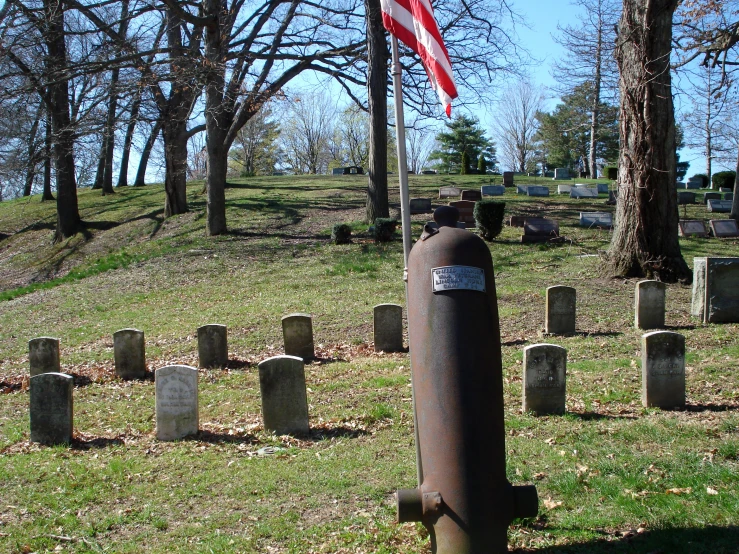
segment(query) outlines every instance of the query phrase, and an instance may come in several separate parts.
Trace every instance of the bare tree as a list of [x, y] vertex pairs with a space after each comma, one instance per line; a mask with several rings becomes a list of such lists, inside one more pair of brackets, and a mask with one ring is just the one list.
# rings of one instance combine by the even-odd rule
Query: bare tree
[[525, 172], [533, 170], [535, 162], [535, 137], [538, 126], [538, 120], [536, 114], [542, 110], [543, 97], [542, 93], [528, 81], [523, 81], [508, 86], [503, 92], [498, 103], [497, 116], [497, 129], [498, 133], [497, 142], [499, 144], [501, 161], [508, 167], [516, 171]]
[[[338, 130], [345, 155], [343, 156], [350, 165], [359, 166], [366, 166], [370, 155], [370, 123], [367, 113], [355, 104], [351, 104], [344, 109], [339, 120]], [[387, 152], [386, 143], [383, 143], [383, 149]], [[387, 167], [384, 172], [387, 173]]]
[[426, 165], [431, 153], [435, 148], [434, 136], [433, 133], [427, 132], [421, 127], [418, 120], [415, 120], [406, 125], [406, 149], [408, 168], [411, 173], [420, 173]]
[[676, 136], [671, 86], [670, 61], [673, 15], [679, 0], [624, 0], [622, 16], [620, 20], [616, 54], [620, 72], [620, 149], [618, 183], [618, 199], [614, 231], [608, 254], [610, 268], [615, 275], [630, 277], [645, 276], [669, 282], [691, 280], [691, 273], [681, 253], [678, 237], [678, 213], [675, 189], [676, 171]]
[[596, 153], [598, 132], [600, 124], [599, 109], [604, 100], [614, 100], [617, 95], [618, 72], [614, 57], [615, 37], [615, 29], [620, 13], [621, 3], [614, 0], [574, 0], [573, 4], [582, 8], [577, 18], [582, 22], [577, 26], [558, 26], [559, 35], [554, 38], [566, 51], [565, 57], [553, 66], [552, 75], [560, 84], [559, 91], [569, 95], [578, 86], [587, 82], [592, 85], [590, 133], [590, 145], [588, 155], [588, 171], [593, 178], [597, 177]]
[[330, 156], [328, 148], [328, 144], [333, 132], [333, 121], [335, 117], [335, 107], [326, 94], [307, 94], [301, 97], [295, 97], [290, 103], [282, 128], [281, 141], [292, 171], [299, 174], [304, 173], [317, 174], [326, 172]]

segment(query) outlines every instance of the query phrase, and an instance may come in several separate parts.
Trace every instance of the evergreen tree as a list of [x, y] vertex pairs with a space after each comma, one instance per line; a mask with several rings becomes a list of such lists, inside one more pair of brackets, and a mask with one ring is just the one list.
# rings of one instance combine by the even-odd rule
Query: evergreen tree
[[450, 122], [445, 123], [447, 130], [438, 134], [435, 138], [439, 144], [439, 148], [431, 153], [429, 160], [438, 160], [436, 167], [443, 171], [463, 168], [463, 153], [467, 154], [467, 163], [465, 169], [469, 170], [469, 160], [476, 159], [483, 153], [489, 161], [488, 163], [495, 163], [495, 150], [494, 143], [487, 138], [484, 131], [480, 128], [478, 119], [461, 115]]

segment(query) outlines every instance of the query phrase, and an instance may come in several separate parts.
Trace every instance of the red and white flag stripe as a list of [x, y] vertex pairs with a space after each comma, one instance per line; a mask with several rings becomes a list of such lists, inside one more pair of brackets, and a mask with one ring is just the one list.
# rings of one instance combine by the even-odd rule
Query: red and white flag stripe
[[419, 55], [429, 77], [432, 88], [436, 91], [447, 114], [451, 118], [451, 101], [458, 96], [452, 72], [450, 59], [433, 14], [433, 9], [429, 0], [381, 0], [381, 7], [384, 26], [389, 32]]

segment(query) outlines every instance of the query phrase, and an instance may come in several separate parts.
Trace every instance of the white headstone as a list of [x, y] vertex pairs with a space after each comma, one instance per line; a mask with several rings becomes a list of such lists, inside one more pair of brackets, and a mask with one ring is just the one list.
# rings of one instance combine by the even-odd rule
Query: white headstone
[[285, 354], [289, 356], [296, 356], [305, 360], [309, 360], [315, 358], [312, 325], [312, 317], [308, 314], [296, 313], [287, 315], [282, 318], [282, 324]]
[[658, 329], [665, 327], [665, 295], [666, 287], [664, 283], [654, 280], [645, 280], [637, 283], [635, 289], [635, 326], [639, 329]]
[[580, 212], [580, 226], [590, 228], [599, 228], [608, 229], [612, 228], [613, 223], [612, 218], [612, 213], [608, 212]]
[[45, 373], [61, 373], [59, 348], [60, 340], [52, 337], [39, 337], [29, 341], [29, 357], [30, 375], [31, 377]]
[[183, 365], [173, 365], [160, 368], [155, 371], [156, 421], [156, 438], [164, 441], [175, 440], [198, 433], [199, 427], [198, 396], [198, 373], [196, 368]]
[[566, 368], [567, 352], [565, 348], [551, 344], [536, 344], [524, 348], [523, 357], [523, 411], [532, 413], [536, 415], [563, 414], [565, 410], [566, 398]]
[[529, 196], [544, 197], [549, 196], [549, 188], [545, 186], [527, 186], [527, 195]]
[[597, 189], [593, 188], [585, 187], [574, 187], [571, 189], [570, 196], [572, 198], [598, 198], [598, 193]]
[[570, 185], [557, 185], [557, 190], [558, 194], [568, 194], [568, 196], [571, 192], [572, 186]]

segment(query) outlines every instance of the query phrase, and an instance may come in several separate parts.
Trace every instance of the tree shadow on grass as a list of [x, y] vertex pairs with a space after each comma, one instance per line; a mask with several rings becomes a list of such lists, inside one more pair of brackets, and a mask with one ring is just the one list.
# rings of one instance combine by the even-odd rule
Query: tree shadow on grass
[[102, 437], [90, 438], [92, 439], [82, 438], [73, 438], [71, 445], [71, 449], [76, 450], [81, 450], [85, 451], [93, 449], [100, 449], [112, 446], [122, 446], [126, 444], [123, 439], [118, 437], [110, 438]]
[[211, 444], [255, 444], [259, 442], [258, 438], [251, 434], [232, 434], [221, 432], [215, 432], [207, 430], [200, 430], [197, 434], [181, 439], [186, 440], [204, 442]]
[[[735, 410], [739, 411], [739, 404], [726, 404], [700, 403], [698, 404], [686, 404], [684, 411], [693, 412], [721, 412]], [[736, 550], [739, 552], [739, 542]]]
[[596, 412], [575, 412], [569, 411], [565, 414], [568, 416], [586, 421], [613, 420], [628, 419], [635, 420], [639, 418], [635, 415], [616, 415], [604, 414]]
[[[576, 544], [538, 548], [534, 549], [524, 548], [512, 550], [511, 553], [524, 554], [627, 554], [736, 554], [739, 550], [739, 527], [732, 525], [726, 527], [712, 526], [701, 528], [675, 528], [655, 530], [637, 534], [629, 532], [622, 539], [604, 531], [599, 531], [607, 537]], [[556, 533], [558, 528], [547, 526], [548, 530]], [[563, 532], [580, 530], [559, 528]]]

